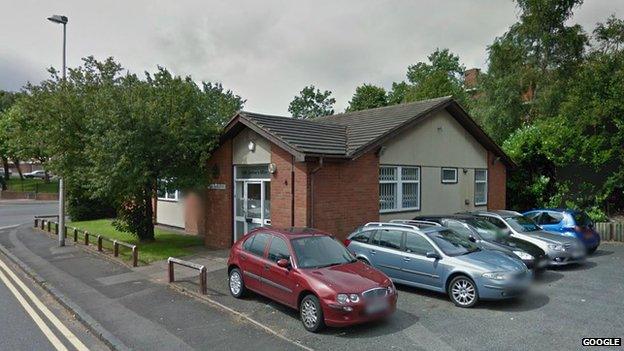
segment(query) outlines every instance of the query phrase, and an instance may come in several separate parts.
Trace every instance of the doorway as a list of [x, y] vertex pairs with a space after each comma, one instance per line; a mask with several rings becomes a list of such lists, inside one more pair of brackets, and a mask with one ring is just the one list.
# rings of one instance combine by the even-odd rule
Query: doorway
[[[236, 166], [235, 174], [236, 176], [234, 193], [234, 241], [238, 240], [246, 233], [255, 228], [271, 224], [270, 213], [270, 180], [268, 170], [264, 172], [267, 166]], [[247, 178], [252, 175], [255, 178]]]

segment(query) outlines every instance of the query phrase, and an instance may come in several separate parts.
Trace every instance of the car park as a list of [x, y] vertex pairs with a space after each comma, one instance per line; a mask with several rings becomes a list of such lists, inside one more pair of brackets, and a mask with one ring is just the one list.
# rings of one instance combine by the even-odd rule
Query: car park
[[381, 270], [389, 276], [394, 282], [448, 294], [452, 302], [458, 307], [472, 307], [480, 300], [509, 298], [517, 296], [527, 290], [531, 277], [531, 273], [520, 259], [509, 256], [500, 252], [479, 249], [476, 244], [447, 228], [433, 225], [428, 227], [397, 223], [372, 222], [367, 224], [348, 236], [345, 242], [348, 249], [353, 252], [358, 259]]
[[251, 231], [232, 246], [228, 261], [228, 284], [230, 292], [236, 298], [242, 297], [248, 289], [298, 310], [303, 325], [308, 331], [317, 332], [325, 326], [346, 326], [385, 318], [396, 310], [397, 293], [391, 280], [382, 272], [357, 260], [341, 243], [328, 234], [314, 229], [304, 228], [291, 228], [281, 230], [261, 227]]
[[580, 240], [544, 231], [532, 220], [515, 211], [498, 210], [499, 211], [477, 211], [469, 213], [486, 219], [503, 230], [508, 231], [512, 237], [518, 238], [533, 243], [545, 251], [550, 260], [548, 266], [559, 266], [583, 263], [586, 258], [586, 254], [584, 246]]
[[587, 214], [583, 211], [567, 209], [538, 209], [530, 211], [524, 213], [524, 215], [532, 219], [542, 228], [547, 231], [556, 233], [565, 236], [574, 237], [582, 241], [589, 253], [595, 252], [600, 244], [600, 235], [595, 231], [593, 223]]
[[459, 234], [472, 241], [483, 249], [499, 251], [520, 258], [527, 267], [535, 272], [539, 272], [546, 268], [548, 264], [548, 257], [542, 249], [532, 243], [512, 237], [508, 232], [502, 230], [488, 221], [478, 217], [467, 215], [441, 215], [437, 216], [420, 216], [413, 219], [416, 220], [424, 220], [434, 222], [456, 231]]

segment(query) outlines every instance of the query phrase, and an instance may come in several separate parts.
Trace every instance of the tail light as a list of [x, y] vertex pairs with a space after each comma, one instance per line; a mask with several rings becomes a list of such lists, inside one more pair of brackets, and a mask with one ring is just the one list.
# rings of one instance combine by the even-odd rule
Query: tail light
[[351, 240], [349, 239], [345, 239], [343, 242], [344, 246], [347, 247], [348, 247], [351, 242]]

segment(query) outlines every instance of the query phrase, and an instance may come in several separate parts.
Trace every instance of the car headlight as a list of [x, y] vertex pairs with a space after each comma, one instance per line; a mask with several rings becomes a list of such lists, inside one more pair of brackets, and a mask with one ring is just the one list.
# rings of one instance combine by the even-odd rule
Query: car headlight
[[518, 250], [512, 252], [521, 259], [524, 260], [532, 260], [534, 257], [531, 255], [523, 251]]
[[489, 273], [485, 273], [482, 275], [485, 279], [486, 278], [494, 280], [505, 280], [507, 279], [507, 275], [505, 273], [495, 272], [487, 272]]
[[564, 249], [563, 245], [557, 244], [549, 244], [548, 247], [549, 248], [552, 250], [559, 251], [564, 251]]
[[358, 294], [353, 294], [355, 293], [348, 294], [340, 293], [339, 295], [338, 293], [336, 298], [337, 302], [341, 304], [345, 304], [349, 302], [353, 303], [357, 303], [360, 299]]

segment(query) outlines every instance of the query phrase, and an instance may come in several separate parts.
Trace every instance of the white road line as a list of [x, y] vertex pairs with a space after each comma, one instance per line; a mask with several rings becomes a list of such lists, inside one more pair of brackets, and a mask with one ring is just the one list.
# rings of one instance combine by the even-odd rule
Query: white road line
[[8, 226], [0, 227], [0, 230], [3, 230], [17, 227], [21, 225], [22, 224], [15, 224], [17, 225], [12, 225]]
[[21, 295], [17, 289], [6, 276], [1, 270], [0, 272], [0, 278], [22, 306], [47, 338], [55, 348], [56, 350], [61, 351], [67, 351], [67, 349], [62, 343], [54, 334], [41, 318], [27, 302], [25, 298]]
[[48, 319], [71, 344], [79, 351], [88, 351], [89, 349], [59, 320], [37, 297], [9, 268], [1, 259], [0, 261], [0, 274], [2, 274], [2, 268], [8, 274], [30, 299], [34, 304]]

